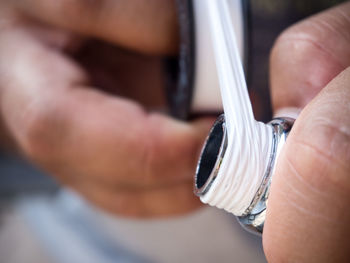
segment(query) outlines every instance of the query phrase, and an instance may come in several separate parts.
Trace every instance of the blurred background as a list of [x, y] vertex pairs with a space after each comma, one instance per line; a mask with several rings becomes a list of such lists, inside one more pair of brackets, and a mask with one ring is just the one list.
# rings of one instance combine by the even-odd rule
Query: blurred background
[[[236, 221], [234, 217], [216, 209], [207, 207], [188, 215], [181, 217], [158, 220], [129, 220], [109, 215], [88, 204], [77, 194], [61, 187], [49, 176], [15, 154], [0, 147], [0, 263], [28, 263], [55, 262], [60, 263], [85, 262], [213, 262], [265, 262], [260, 238], [245, 232]], [[289, 25], [303, 18], [340, 2], [335, 0], [306, 1], [302, 0], [285, 1], [273, 0], [250, 0], [250, 41], [248, 75], [248, 83], [257, 119], [267, 121], [271, 119], [271, 112], [268, 88], [268, 60], [269, 52], [278, 34]]]

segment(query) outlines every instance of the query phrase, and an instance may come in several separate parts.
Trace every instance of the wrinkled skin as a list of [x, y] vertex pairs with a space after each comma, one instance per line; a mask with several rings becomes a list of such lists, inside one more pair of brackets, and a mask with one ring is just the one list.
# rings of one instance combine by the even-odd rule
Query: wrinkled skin
[[279, 38], [275, 44], [271, 54], [270, 74], [273, 105], [275, 112], [285, 107], [295, 107], [302, 110], [296, 122], [278, 161], [276, 173], [272, 185], [264, 231], [263, 240], [265, 253], [269, 262], [350, 262], [350, 254], [348, 238], [350, 232], [350, 201], [350, 52], [350, 3], [345, 3], [303, 21], [286, 30]]

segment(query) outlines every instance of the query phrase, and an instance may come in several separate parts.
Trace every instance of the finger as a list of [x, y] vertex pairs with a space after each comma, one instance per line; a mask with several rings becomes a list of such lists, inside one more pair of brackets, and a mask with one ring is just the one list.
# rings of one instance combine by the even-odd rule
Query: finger
[[[191, 125], [176, 121], [157, 113], [147, 113], [136, 103], [116, 97], [110, 96], [89, 87], [85, 74], [79, 67], [63, 56], [37, 42], [20, 29], [1, 32], [0, 43], [0, 74], [1, 110], [6, 124], [20, 146], [29, 157], [53, 173], [78, 176], [94, 176], [111, 183], [130, 185], [150, 185], [176, 182], [192, 178], [199, 151], [210, 124], [204, 121]], [[24, 49], [22, 43], [27, 43]]]
[[321, 13], [299, 23], [285, 31], [277, 40], [272, 51], [270, 61], [270, 71], [271, 91], [273, 107], [275, 111], [288, 107], [303, 108], [326, 84], [343, 70], [350, 65], [350, 1]]
[[125, 190], [115, 191], [115, 189], [111, 189], [104, 186], [97, 185], [93, 182], [88, 182], [73, 184], [69, 184], [68, 187], [77, 191], [86, 199], [97, 207], [113, 214], [117, 214], [123, 216], [139, 218], [149, 218], [171, 216], [178, 215], [190, 212], [200, 207], [202, 203], [193, 194], [193, 187], [192, 180], [179, 184], [175, 184], [171, 186], [154, 189], [140, 190], [135, 191]]
[[269, 262], [349, 262], [350, 256], [348, 237], [350, 233], [349, 221], [350, 217], [349, 203], [350, 197], [350, 92], [349, 88], [350, 78], [350, 68], [348, 68], [329, 83], [325, 89], [305, 108], [296, 122], [279, 159], [271, 189], [267, 216], [264, 229], [264, 248]]
[[155, 54], [167, 54], [176, 52], [178, 45], [177, 20], [175, 12], [175, 5], [173, 0], [149, 0], [145, 1], [141, 0], [100, 0], [96, 1], [66, 0], [55, 1], [37, 0], [28, 0], [14, 1], [8, 0], [6, 3], [19, 9], [25, 14], [52, 25], [65, 28], [82, 34], [99, 38], [139, 51]]

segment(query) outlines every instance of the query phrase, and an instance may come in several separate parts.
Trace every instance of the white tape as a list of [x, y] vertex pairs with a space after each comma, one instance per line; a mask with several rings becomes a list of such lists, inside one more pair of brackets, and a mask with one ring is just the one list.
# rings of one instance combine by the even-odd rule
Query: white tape
[[[207, 11], [206, 3], [202, 0], [193, 0], [195, 25], [195, 64], [194, 85], [191, 109], [192, 113], [213, 112], [218, 112], [222, 111], [222, 103], [220, 93], [219, 82], [215, 65], [215, 60], [213, 47], [209, 30], [208, 9]], [[236, 36], [237, 42], [241, 57], [243, 58], [244, 48], [244, 18], [243, 13], [242, 0], [229, 0], [229, 10], [231, 14], [232, 22]]]
[[202, 202], [224, 209], [236, 215], [242, 215], [249, 206], [260, 185], [266, 169], [271, 152], [272, 132], [271, 127], [259, 122], [255, 121], [247, 89], [244, 73], [230, 14], [227, 0], [204, 0], [208, 13], [209, 29], [214, 50], [217, 73], [219, 81], [221, 94], [225, 115], [228, 139], [228, 146], [217, 176], [213, 184], [205, 195], [201, 197]]

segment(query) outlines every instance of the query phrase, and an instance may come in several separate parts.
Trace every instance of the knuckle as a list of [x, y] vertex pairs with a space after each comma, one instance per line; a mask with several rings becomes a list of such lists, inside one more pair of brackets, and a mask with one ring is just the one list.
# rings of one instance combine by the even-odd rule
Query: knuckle
[[290, 54], [302, 57], [311, 50], [320, 49], [319, 42], [319, 37], [314, 31], [305, 29], [302, 24], [297, 24], [283, 31], [279, 36], [275, 42], [272, 49], [270, 58], [272, 62], [277, 59], [281, 58], [280, 54], [282, 53], [289, 52], [286, 54]]
[[[283, 104], [292, 102], [296, 107], [304, 107], [308, 102], [349, 64], [348, 59], [349, 53], [345, 47], [349, 45], [350, 38], [346, 39], [341, 39], [336, 43], [333, 41], [339, 37], [334, 37], [340, 29], [329, 26], [327, 22], [321, 23], [321, 18], [316, 16], [295, 25], [285, 30], [277, 39], [271, 51], [270, 58], [270, 76], [272, 100], [275, 107], [279, 107]], [[298, 85], [296, 87], [292, 85], [293, 79]], [[281, 84], [290, 87], [283, 90]], [[287, 98], [282, 96], [286, 94], [290, 96]]]
[[[314, 51], [332, 60], [336, 63], [341, 65], [345, 64], [342, 58], [338, 58], [335, 54], [338, 54], [339, 50], [339, 45], [334, 44], [342, 43], [344, 47], [349, 44], [350, 40], [349, 36], [344, 31], [344, 29], [348, 28], [350, 24], [349, 16], [339, 15], [343, 13], [338, 8], [330, 12], [317, 15], [296, 24], [286, 29], [282, 33], [277, 39], [274, 45], [272, 52], [277, 51], [280, 47], [285, 51], [291, 52], [301, 57], [303, 57], [305, 53], [310, 54], [310, 50]], [[336, 37], [337, 43], [331, 40]]]

